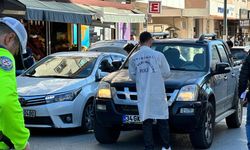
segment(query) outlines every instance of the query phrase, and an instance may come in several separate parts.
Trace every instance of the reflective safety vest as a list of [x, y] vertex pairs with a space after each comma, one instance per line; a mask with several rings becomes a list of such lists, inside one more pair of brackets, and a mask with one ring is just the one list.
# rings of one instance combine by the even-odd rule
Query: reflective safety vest
[[[21, 106], [18, 100], [17, 87], [16, 83], [15, 68], [15, 61], [13, 56], [9, 51], [2, 47], [0, 47], [0, 130], [6, 137], [10, 139], [14, 146], [16, 150], [21, 150], [25, 149], [25, 147], [28, 141], [30, 135], [29, 130], [25, 127], [22, 107]], [[5, 143], [1, 141], [0, 144], [0, 150], [10, 149], [9, 148]]]

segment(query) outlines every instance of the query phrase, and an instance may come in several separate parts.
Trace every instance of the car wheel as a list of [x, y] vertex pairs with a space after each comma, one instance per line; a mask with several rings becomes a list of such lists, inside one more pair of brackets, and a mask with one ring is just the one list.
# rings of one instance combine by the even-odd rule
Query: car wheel
[[83, 113], [82, 122], [82, 127], [83, 131], [87, 131], [95, 129], [94, 128], [94, 108], [93, 101], [89, 101], [91, 102], [88, 102], [85, 106]]
[[243, 109], [242, 106], [240, 99], [239, 100], [237, 96], [235, 96], [236, 102], [237, 102], [234, 109], [237, 110], [234, 113], [226, 118], [226, 123], [229, 129], [230, 128], [239, 128], [241, 126], [242, 122]]
[[194, 148], [205, 149], [209, 148], [211, 145], [213, 141], [214, 135], [215, 118], [215, 114], [213, 105], [209, 102], [208, 103], [207, 109], [205, 114], [205, 118], [203, 119], [202, 126], [190, 134], [190, 139], [192, 144]]
[[95, 137], [98, 142], [102, 144], [109, 144], [116, 143], [120, 135], [120, 130], [117, 128], [108, 127], [104, 127], [98, 123], [95, 123], [94, 134], [95, 132]]

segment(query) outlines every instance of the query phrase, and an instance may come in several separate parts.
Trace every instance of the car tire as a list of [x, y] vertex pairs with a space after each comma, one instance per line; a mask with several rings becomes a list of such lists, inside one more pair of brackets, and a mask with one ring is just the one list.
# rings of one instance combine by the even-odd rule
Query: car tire
[[83, 111], [82, 119], [82, 123], [81, 130], [84, 132], [89, 131], [94, 129], [94, 105], [92, 100], [89, 100], [86, 104]]
[[237, 96], [237, 95], [235, 96], [236, 106], [235, 104], [234, 108], [236, 111], [232, 114], [230, 116], [226, 117], [226, 123], [229, 129], [230, 128], [238, 128], [240, 127], [242, 123], [243, 107], [240, 100]]
[[95, 126], [94, 131], [95, 137], [98, 142], [102, 144], [111, 144], [116, 143], [120, 135], [120, 130], [117, 128], [108, 127], [104, 127], [98, 123], [95, 123]]
[[214, 135], [215, 117], [215, 113], [213, 105], [209, 102], [208, 102], [206, 111], [205, 116], [205, 117], [202, 122], [202, 126], [201, 127], [196, 129], [194, 132], [190, 133], [190, 139], [192, 144], [194, 148], [202, 149], [206, 149], [210, 147], [213, 141]]

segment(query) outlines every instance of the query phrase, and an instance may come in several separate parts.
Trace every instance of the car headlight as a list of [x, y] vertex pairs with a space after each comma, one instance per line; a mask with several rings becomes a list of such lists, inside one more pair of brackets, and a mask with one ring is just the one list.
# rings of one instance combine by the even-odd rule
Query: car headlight
[[106, 82], [100, 82], [97, 95], [98, 98], [111, 99], [112, 98], [112, 94], [110, 84]]
[[58, 94], [49, 95], [45, 97], [46, 103], [62, 102], [65, 101], [73, 101], [81, 91], [81, 87], [80, 89], [78, 89], [74, 91], [67, 92]]
[[189, 85], [182, 87], [180, 91], [176, 100], [177, 101], [195, 101], [197, 100], [198, 92], [198, 86], [196, 85]]

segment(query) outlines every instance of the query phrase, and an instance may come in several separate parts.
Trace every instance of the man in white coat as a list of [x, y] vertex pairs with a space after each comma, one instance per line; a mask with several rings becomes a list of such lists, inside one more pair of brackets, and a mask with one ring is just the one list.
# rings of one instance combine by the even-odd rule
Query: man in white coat
[[140, 36], [140, 42], [141, 46], [139, 50], [130, 57], [129, 62], [129, 75], [132, 80], [136, 82], [137, 91], [138, 95], [138, 105], [140, 120], [143, 121], [144, 140], [145, 146], [145, 150], [150, 150], [154, 149], [153, 134], [153, 123], [156, 119], [160, 135], [163, 142], [163, 150], [170, 149], [169, 140], [169, 129], [168, 120], [169, 116], [167, 99], [165, 91], [165, 86], [164, 81], [169, 77], [170, 73], [170, 68], [168, 63], [165, 57], [162, 53], [156, 51], [150, 48], [152, 44], [153, 40], [152, 35], [148, 32], [143, 32]]

